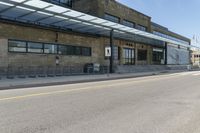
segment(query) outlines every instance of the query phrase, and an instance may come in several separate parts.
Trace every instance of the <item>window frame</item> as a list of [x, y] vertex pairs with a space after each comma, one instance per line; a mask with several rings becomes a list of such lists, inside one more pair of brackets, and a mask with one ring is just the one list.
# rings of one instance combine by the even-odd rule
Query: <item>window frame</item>
[[[13, 53], [27, 53], [27, 42], [26, 41], [11, 39], [13, 40], [9, 39], [8, 40], [8, 52]], [[21, 42], [25, 43], [25, 47], [16, 47], [10, 46], [10, 42], [9, 44], [10, 41], [15, 42]], [[25, 51], [11, 51], [10, 48], [25, 48]]]
[[[122, 22], [123, 25], [126, 26], [133, 28], [137, 27], [136, 26], [136, 23], [134, 22], [132, 22], [128, 20], [124, 19]], [[129, 24], [128, 23], [133, 25], [134, 26], [127, 25]], [[126, 22], [127, 24], [125, 24]], [[125, 22], [125, 23], [124, 24], [124, 22]]]
[[[136, 27], [137, 29], [143, 31], [147, 32], [147, 29], [149, 29], [145, 26], [138, 24]], [[146, 30], [141, 29], [144, 28]]]
[[[49, 43], [43, 43], [44, 46], [42, 47], [44, 47], [43, 52], [44, 50], [44, 54], [54, 54], [52, 55], [58, 54], [58, 45], [57, 44]], [[47, 45], [52, 45], [56, 46], [56, 52], [54, 53], [46, 53], [45, 50], [45, 46]]]
[[[104, 13], [104, 19], [108, 20], [107, 20], [115, 23], [120, 23], [120, 17], [108, 13]], [[111, 19], [107, 19], [107, 17], [111, 17]], [[115, 19], [119, 21], [113, 21]], [[106, 16], [108, 16], [106, 17]], [[112, 19], [113, 18], [113, 19]]]
[[[126, 65], [135, 65], [135, 49], [133, 48], [123, 48], [123, 61], [124, 59], [123, 64]], [[129, 57], [126, 56], [127, 54], [128, 56]]]
[[[36, 54], [44, 54], [44, 43], [41, 43], [41, 42], [33, 42], [33, 41], [28, 41], [26, 42], [27, 43], [27, 53], [36, 53]], [[29, 45], [31, 43], [35, 45], [35, 44], [41, 44], [42, 48], [31, 48], [36, 50], [39, 50], [39, 49], [42, 50], [41, 52], [31, 52], [29, 51]], [[34, 43], [36, 43], [34, 44]]]
[[[92, 55], [92, 47], [81, 46], [69, 45], [62, 44], [52, 43], [39, 42], [29, 41], [20, 40], [12, 39], [8, 39], [8, 51], [10, 53], [24, 53], [37, 54], [54, 55], [61, 55], [78, 56], [86, 56], [91, 57]], [[25, 48], [26, 50], [25, 52], [11, 51], [9, 48], [10, 48], [9, 43], [11, 41], [21, 42], [25, 43], [26, 46], [22, 48]], [[39, 52], [32, 52], [27, 49], [29, 49], [28, 44], [30, 43], [34, 43], [32, 44], [36, 43], [37, 45], [37, 43], [42, 45], [42, 52], [41, 53]], [[53, 45], [57, 47], [57, 49], [55, 53], [46, 53], [45, 50], [45, 46], [47, 45]], [[63, 52], [65, 53], [59, 53], [60, 51], [60, 47], [65, 47], [66, 49], [67, 50]], [[88, 54], [84, 54], [83, 49], [87, 49]], [[79, 53], [76, 53], [76, 48], [79, 48]], [[35, 49], [41, 49], [41, 48], [32, 48]]]

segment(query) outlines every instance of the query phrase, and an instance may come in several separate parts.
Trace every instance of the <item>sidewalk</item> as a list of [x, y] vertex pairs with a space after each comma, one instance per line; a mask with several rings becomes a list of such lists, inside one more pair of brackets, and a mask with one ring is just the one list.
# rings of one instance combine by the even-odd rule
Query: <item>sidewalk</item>
[[12, 79], [6, 79], [4, 78], [0, 80], [0, 90], [11, 89], [24, 88], [33, 87], [46, 86], [57, 85], [68, 84], [77, 83], [88, 82], [101, 81], [118, 79], [129, 78], [139, 77], [156, 75], [166, 73], [170, 73], [181, 72], [179, 71], [158, 71], [156, 72], [151, 72], [135, 73], [117, 74], [109, 74], [109, 77], [107, 74], [101, 75], [88, 75], [70, 76], [55, 77], [37, 78], [26, 78], [22, 79], [18, 78]]

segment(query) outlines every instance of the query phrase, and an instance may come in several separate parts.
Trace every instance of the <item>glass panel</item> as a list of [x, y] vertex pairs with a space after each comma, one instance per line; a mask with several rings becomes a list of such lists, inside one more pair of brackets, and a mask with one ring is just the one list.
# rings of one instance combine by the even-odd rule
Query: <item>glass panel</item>
[[89, 48], [83, 47], [82, 50], [82, 55], [85, 56], [91, 56], [91, 48]]
[[124, 64], [127, 65], [133, 65], [134, 63], [134, 49], [129, 48], [125, 48], [123, 49], [124, 55], [123, 59], [124, 57]]
[[57, 45], [51, 44], [45, 44], [44, 47], [44, 53], [46, 53], [49, 54], [47, 53], [52, 54], [56, 54], [57, 52]]
[[62, 13], [67, 11], [67, 9], [63, 7], [54, 5], [54, 6], [48, 8], [45, 10], [52, 11], [58, 13]]
[[75, 55], [75, 47], [73, 46], [67, 46], [67, 55]]
[[43, 53], [43, 44], [42, 43], [28, 42], [28, 52], [35, 53]]
[[30, 0], [32, 1], [25, 2], [25, 4], [30, 6], [34, 6], [38, 8], [42, 8], [41, 9], [49, 6], [53, 4], [49, 4], [49, 3], [37, 0]]
[[9, 40], [8, 43], [9, 51], [12, 52], [26, 52], [26, 42], [20, 41], [13, 41]]
[[12, 52], [26, 52], [26, 48], [22, 48], [14, 47], [9, 47], [9, 51]]
[[26, 42], [20, 41], [9, 41], [9, 47], [26, 47]]
[[104, 16], [105, 19], [113, 22], [119, 23], [120, 20], [119, 17], [114, 16], [106, 13]]
[[61, 45], [59, 45], [58, 48], [58, 54], [67, 55], [67, 46]]
[[135, 27], [135, 23], [125, 20], [123, 20], [122, 24], [123, 22], [123, 25], [134, 28]]
[[75, 51], [75, 55], [81, 55], [81, 47], [74, 47]]
[[137, 29], [144, 31], [147, 31], [147, 27], [141, 25], [137, 25]]

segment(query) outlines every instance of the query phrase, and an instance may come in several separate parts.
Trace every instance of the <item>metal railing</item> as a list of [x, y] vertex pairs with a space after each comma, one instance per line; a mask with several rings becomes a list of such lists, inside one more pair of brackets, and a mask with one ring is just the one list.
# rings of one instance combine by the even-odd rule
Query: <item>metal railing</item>
[[49, 66], [43, 67], [45, 66], [31, 67], [33, 66], [27, 67], [22, 67], [24, 66], [18, 67], [13, 67], [8, 66], [10, 67], [0, 67], [0, 79], [5, 78], [9, 79], [20, 78], [28, 78], [45, 77], [51, 77], [64, 76], [81, 75], [101, 74], [105, 74], [108, 73], [108, 67], [106, 66], [100, 66], [99, 71], [94, 70], [93, 67], [89, 67], [85, 68], [81, 66], [60, 66], [52, 67], [54, 66]]

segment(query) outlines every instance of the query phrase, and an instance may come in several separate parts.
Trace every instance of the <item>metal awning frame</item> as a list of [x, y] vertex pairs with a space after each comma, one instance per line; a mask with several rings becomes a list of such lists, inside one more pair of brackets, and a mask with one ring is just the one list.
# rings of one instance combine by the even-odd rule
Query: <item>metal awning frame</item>
[[[190, 47], [190, 45], [188, 45], [181, 43], [177, 41], [155, 35], [154, 34], [143, 31], [138, 30], [134, 28], [128, 27], [121, 24], [116, 23], [100, 18], [96, 17], [67, 8], [50, 3], [40, 0], [0, 0], [0, 5], [4, 5], [9, 7], [2, 10], [0, 6], [0, 15], [3, 16], [5, 12], [12, 13], [12, 9], [21, 9], [22, 13], [24, 10], [24, 15], [23, 13], [18, 16], [14, 16], [16, 20], [21, 20], [25, 21], [24, 17], [30, 17], [39, 14], [45, 16], [31, 21], [34, 23], [44, 23], [41, 21], [47, 21], [46, 24], [48, 25], [59, 26], [58, 24], [61, 23], [65, 23], [66, 21], [66, 25], [61, 26], [63, 28], [70, 28], [76, 31], [82, 30], [80, 31], [83, 32], [85, 31], [95, 34], [99, 34], [99, 31], [105, 33], [112, 30], [119, 34], [125, 33], [123, 34], [128, 34], [128, 39], [130, 35], [137, 35], [145, 37], [151, 39], [153, 39], [186, 47]], [[56, 21], [51, 23], [47, 23], [52, 19], [57, 19], [55, 18], [59, 19]], [[94, 31], [92, 30], [94, 29], [98, 29], [99, 30]], [[53, 10], [53, 9], [57, 9], [58, 10]], [[32, 20], [27, 20], [30, 21]]]

